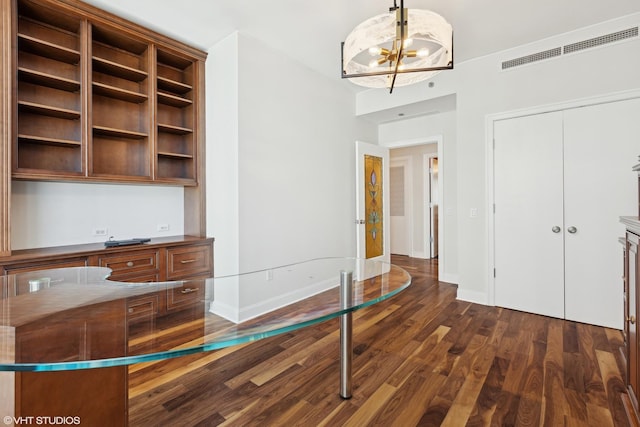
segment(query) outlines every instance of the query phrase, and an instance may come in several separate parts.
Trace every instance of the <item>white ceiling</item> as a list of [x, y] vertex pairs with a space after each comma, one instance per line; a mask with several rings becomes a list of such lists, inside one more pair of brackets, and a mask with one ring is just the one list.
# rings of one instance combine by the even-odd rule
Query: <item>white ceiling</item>
[[[394, 0], [282, 0], [276, 3], [259, 0], [229, 0], [225, 2], [217, 0], [84, 0], [87, 2], [205, 50], [236, 30], [260, 39], [272, 47], [287, 52], [290, 56], [316, 71], [333, 78], [340, 78], [340, 44], [355, 26], [369, 17], [386, 12]], [[640, 11], [640, 0], [520, 0], [405, 0], [405, 7], [428, 9], [439, 13], [454, 26], [454, 63], [460, 62], [538, 40], [593, 24]], [[361, 90], [359, 86], [350, 84], [354, 91]]]

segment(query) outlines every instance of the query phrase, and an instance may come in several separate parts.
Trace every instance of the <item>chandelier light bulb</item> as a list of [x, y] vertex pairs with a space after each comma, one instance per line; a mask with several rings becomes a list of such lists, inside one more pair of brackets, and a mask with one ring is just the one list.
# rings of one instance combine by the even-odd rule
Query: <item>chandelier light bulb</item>
[[406, 38], [403, 42], [403, 48], [405, 48], [405, 49], [409, 47], [413, 44], [413, 39], [411, 38]]
[[430, 53], [428, 48], [422, 48], [418, 50], [417, 49], [416, 55], [419, 57], [428, 57]]
[[382, 51], [381, 47], [377, 46], [373, 46], [368, 49], [369, 54], [372, 56], [376, 56], [380, 55]]

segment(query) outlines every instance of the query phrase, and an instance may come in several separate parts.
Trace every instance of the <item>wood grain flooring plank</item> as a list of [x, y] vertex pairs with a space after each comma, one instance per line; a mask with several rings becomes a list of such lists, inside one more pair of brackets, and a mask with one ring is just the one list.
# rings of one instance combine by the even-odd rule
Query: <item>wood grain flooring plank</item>
[[607, 404], [602, 406], [609, 410], [609, 418], [613, 420], [613, 425], [622, 426], [627, 425], [627, 418], [624, 406], [620, 396], [626, 392], [624, 383], [621, 380], [621, 376], [616, 359], [613, 353], [605, 350], [596, 350], [596, 355], [602, 380], [604, 384], [607, 396]]
[[385, 407], [387, 402], [395, 392], [396, 388], [385, 383], [383, 383], [368, 400], [365, 401], [363, 405], [359, 406], [358, 410], [342, 425], [345, 427], [359, 427], [368, 425], [370, 420], [373, 418], [378, 411]]
[[371, 425], [386, 426], [397, 426], [399, 427], [416, 425], [423, 415], [429, 403], [433, 398], [446, 379], [446, 377], [438, 374], [426, 372], [426, 376], [415, 374], [408, 375], [391, 397], [371, 421]]
[[564, 367], [562, 325], [562, 321], [557, 319], [552, 319], [548, 325], [547, 344], [546, 353], [544, 357], [544, 371], [543, 388], [541, 409], [544, 425], [563, 425], [565, 417], [567, 414], [567, 405], [564, 392], [564, 384], [563, 371]]
[[[479, 351], [473, 356], [469, 371], [464, 382], [452, 403], [451, 409], [443, 421], [443, 426], [451, 426], [466, 424], [472, 413], [479, 413], [477, 403], [483, 387], [495, 360], [498, 347], [502, 337], [506, 330], [505, 324], [500, 328], [494, 328], [490, 331], [485, 331], [490, 335], [475, 335], [474, 338], [479, 343]], [[491, 418], [490, 414], [488, 413], [483, 416], [487, 419]], [[476, 346], [470, 343], [468, 347], [473, 348]], [[461, 361], [457, 366], [462, 367], [463, 363]], [[493, 326], [497, 325], [497, 322], [492, 322]]]
[[475, 405], [469, 417], [467, 425], [474, 426], [490, 425], [499, 403], [502, 391], [502, 387], [509, 364], [508, 360], [498, 357], [494, 357], [492, 361], [491, 366], [476, 400]]

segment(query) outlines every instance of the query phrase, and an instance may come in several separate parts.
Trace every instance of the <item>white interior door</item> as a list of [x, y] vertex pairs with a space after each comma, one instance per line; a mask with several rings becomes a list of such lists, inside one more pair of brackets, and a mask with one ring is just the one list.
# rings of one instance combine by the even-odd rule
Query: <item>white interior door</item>
[[566, 319], [621, 329], [623, 325], [623, 298], [621, 284], [622, 268], [620, 247], [617, 238], [624, 235], [624, 228], [618, 218], [623, 215], [635, 215], [637, 208], [637, 182], [631, 168], [640, 151], [640, 100], [636, 99], [579, 108], [565, 111], [564, 122], [565, 182], [565, 277]]
[[411, 239], [410, 235], [412, 228], [411, 212], [409, 201], [411, 197], [408, 184], [411, 178], [408, 172], [410, 168], [409, 162], [410, 158], [404, 158], [400, 159], [391, 159], [391, 165], [389, 173], [390, 183], [390, 253], [394, 254], [411, 256]]
[[563, 194], [562, 111], [497, 121], [494, 125], [494, 199], [495, 203], [494, 226], [494, 259], [495, 263], [494, 296], [496, 305], [560, 318], [564, 318], [563, 217]]
[[[389, 217], [389, 149], [373, 144], [356, 141], [356, 211], [357, 215], [356, 222], [356, 249], [358, 258], [378, 259], [390, 262]], [[379, 160], [381, 164], [380, 173], [372, 173], [366, 166], [367, 159]]]

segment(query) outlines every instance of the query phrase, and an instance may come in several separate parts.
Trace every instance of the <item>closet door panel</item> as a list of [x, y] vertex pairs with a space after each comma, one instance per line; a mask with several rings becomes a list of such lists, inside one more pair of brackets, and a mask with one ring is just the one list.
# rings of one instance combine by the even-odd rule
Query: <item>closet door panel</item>
[[495, 267], [495, 305], [560, 318], [564, 318], [564, 307], [563, 224], [563, 194], [562, 177], [563, 169], [562, 146], [562, 112], [555, 112], [497, 121], [494, 126], [494, 187], [495, 213], [494, 217]]
[[[566, 319], [620, 329], [623, 325], [623, 294], [619, 283], [623, 273], [619, 260], [618, 238], [624, 235], [624, 227], [617, 218], [622, 215], [633, 215], [637, 207], [637, 184], [629, 166], [640, 152], [640, 100], [635, 99], [568, 110], [564, 111], [564, 142], [565, 226], [563, 230], [565, 237], [565, 287], [566, 309]], [[569, 232], [569, 227], [575, 227], [575, 233]]]

